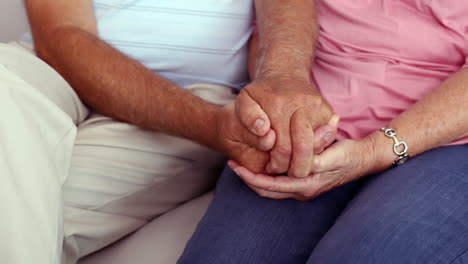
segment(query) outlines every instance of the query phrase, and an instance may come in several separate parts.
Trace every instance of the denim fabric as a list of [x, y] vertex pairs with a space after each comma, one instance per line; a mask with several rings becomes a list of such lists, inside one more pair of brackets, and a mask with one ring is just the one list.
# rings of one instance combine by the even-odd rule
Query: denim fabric
[[456, 263], [457, 258], [460, 263], [468, 263], [467, 251], [468, 247], [468, 145], [447, 147], [432, 151], [414, 158], [402, 166], [387, 171], [376, 177], [372, 177], [362, 190], [357, 194], [313, 252], [308, 264], [323, 263], [329, 264], [340, 263], [396, 263], [400, 264], [407, 263]]
[[187, 246], [178, 264], [250, 263], [261, 264], [313, 264], [317, 263], [336, 264], [357, 263], [361, 264], [388, 263], [440, 263], [455, 264], [468, 263], [468, 145], [439, 148], [414, 158], [404, 165], [367, 178], [364, 183], [353, 183], [340, 187], [309, 202], [301, 202], [290, 200], [272, 200], [259, 197], [237, 178], [232, 171], [226, 168], [219, 182], [215, 199]]
[[293, 200], [274, 200], [260, 197], [245, 185], [230, 169], [226, 168], [218, 184], [213, 202], [210, 206], [207, 213], [198, 226], [182, 257], [177, 263], [182, 264], [202, 264], [219, 263], [226, 264], [249, 263], [255, 264], [262, 263], [305, 263], [314, 247], [326, 232], [354, 194], [357, 188], [356, 183], [350, 184], [334, 190], [312, 201], [306, 202], [300, 202]]

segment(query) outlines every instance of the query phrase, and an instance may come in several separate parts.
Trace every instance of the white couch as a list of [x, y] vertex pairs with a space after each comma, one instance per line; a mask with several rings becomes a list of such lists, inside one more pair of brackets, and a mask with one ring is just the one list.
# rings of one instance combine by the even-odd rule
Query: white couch
[[[206, 210], [212, 198], [212, 194], [207, 194], [181, 206], [162, 216], [154, 220], [139, 230], [129, 236], [106, 248], [80, 261], [79, 264], [126, 264], [130, 263], [135, 264], [174, 264], [182, 252], [186, 242], [190, 237], [194, 230], [196, 225]], [[6, 42], [18, 39], [22, 34], [28, 30], [28, 26], [22, 2], [18, 0], [0, 0], [0, 42]]]

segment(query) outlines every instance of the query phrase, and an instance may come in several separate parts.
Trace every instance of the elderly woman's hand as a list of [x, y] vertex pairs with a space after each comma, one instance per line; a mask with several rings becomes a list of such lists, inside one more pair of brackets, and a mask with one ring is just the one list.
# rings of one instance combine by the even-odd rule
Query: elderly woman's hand
[[315, 156], [313, 169], [310, 175], [305, 178], [296, 178], [285, 176], [273, 176], [262, 174], [255, 174], [243, 167], [232, 161], [229, 162], [229, 166], [256, 192], [261, 196], [276, 199], [286, 199], [291, 198], [299, 200], [308, 200], [344, 184], [374, 172], [375, 166], [377, 158], [373, 140], [369, 137], [365, 139], [357, 141], [351, 140], [344, 140], [336, 143], [319, 155]]

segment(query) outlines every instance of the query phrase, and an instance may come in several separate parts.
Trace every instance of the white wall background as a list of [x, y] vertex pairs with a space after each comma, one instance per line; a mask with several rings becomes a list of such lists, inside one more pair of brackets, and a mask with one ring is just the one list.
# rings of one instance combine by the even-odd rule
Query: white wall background
[[28, 30], [28, 25], [23, 5], [23, 0], [0, 0], [0, 42], [7, 42], [11, 40], [17, 40], [22, 34]]

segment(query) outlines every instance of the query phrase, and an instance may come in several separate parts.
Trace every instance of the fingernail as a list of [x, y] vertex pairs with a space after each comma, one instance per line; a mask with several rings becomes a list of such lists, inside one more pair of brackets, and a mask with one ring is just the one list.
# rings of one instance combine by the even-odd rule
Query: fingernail
[[260, 119], [257, 119], [254, 123], [253, 128], [256, 132], [260, 134], [262, 129], [263, 124], [265, 123], [264, 120]]
[[328, 142], [331, 138], [333, 135], [333, 133], [329, 132], [325, 134], [323, 139], [324, 139], [325, 142]]
[[336, 115], [331, 118], [333, 118], [332, 123], [332, 125], [336, 127], [336, 125], [337, 127], [340, 120], [340, 117]]
[[232, 169], [234, 165], [232, 161], [230, 159], [227, 164], [229, 168], [231, 168]]

